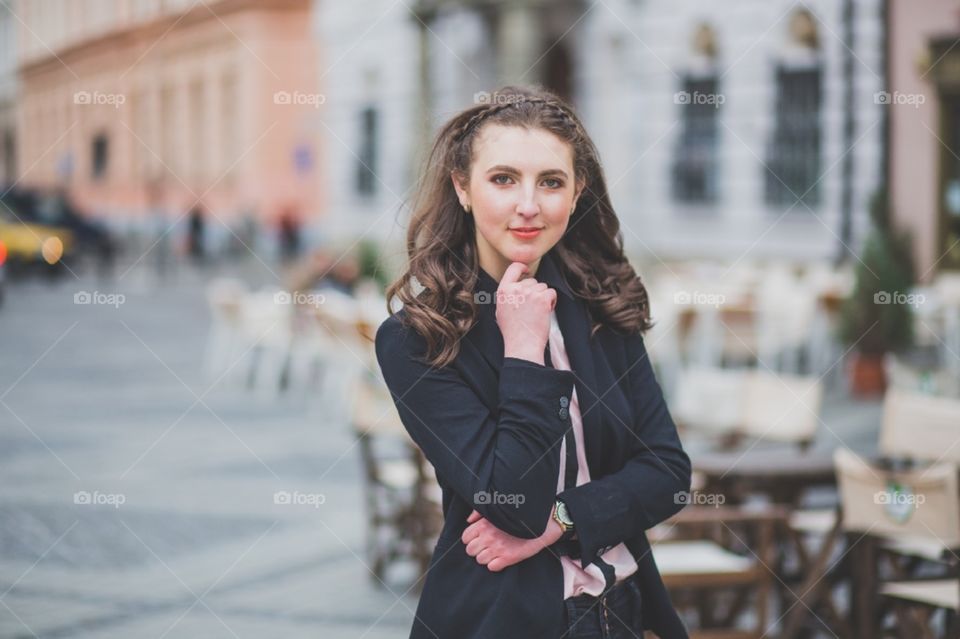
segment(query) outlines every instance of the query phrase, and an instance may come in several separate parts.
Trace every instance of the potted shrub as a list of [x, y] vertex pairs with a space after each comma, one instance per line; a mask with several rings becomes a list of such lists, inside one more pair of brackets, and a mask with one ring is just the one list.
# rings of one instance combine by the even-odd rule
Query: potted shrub
[[381, 258], [379, 246], [373, 241], [364, 239], [360, 241], [357, 250], [360, 272], [360, 277], [372, 280], [376, 282], [381, 293], [383, 293], [389, 283], [389, 275]]
[[872, 198], [870, 211], [873, 228], [865, 242], [859, 260], [855, 266], [855, 284], [851, 295], [842, 306], [840, 321], [840, 340], [854, 349], [849, 362], [850, 387], [853, 394], [861, 397], [882, 394], [886, 387], [884, 356], [888, 353], [900, 353], [913, 345], [913, 308], [903, 299], [914, 284], [914, 272], [910, 235], [894, 230], [885, 191], [880, 191]]

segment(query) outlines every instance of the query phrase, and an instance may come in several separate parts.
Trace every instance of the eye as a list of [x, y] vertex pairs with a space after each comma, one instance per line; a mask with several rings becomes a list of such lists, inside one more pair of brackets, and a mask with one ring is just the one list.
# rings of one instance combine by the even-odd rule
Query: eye
[[501, 185], [505, 185], [510, 183], [511, 177], [506, 174], [498, 174], [493, 177], [492, 180], [495, 184]]
[[545, 178], [544, 183], [548, 188], [553, 189], [562, 188], [564, 184], [563, 181], [557, 178]]

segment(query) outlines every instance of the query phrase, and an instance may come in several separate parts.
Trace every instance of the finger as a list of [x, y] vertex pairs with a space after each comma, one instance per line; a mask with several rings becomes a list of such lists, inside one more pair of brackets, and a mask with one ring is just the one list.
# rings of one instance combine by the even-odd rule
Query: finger
[[487, 564], [487, 568], [492, 572], [498, 572], [502, 570], [508, 566], [507, 562], [504, 558], [500, 557], [496, 557]]
[[469, 543], [479, 535], [475, 526], [473, 525], [467, 527], [464, 531], [461, 536], [461, 540], [465, 545]]
[[556, 306], [557, 298], [556, 292], [554, 289], [550, 289], [547, 293], [550, 300], [550, 307], [552, 312]]
[[489, 548], [484, 548], [481, 552], [476, 555], [476, 559], [479, 564], [485, 565], [491, 562], [494, 558], [494, 552]]
[[466, 547], [466, 551], [468, 555], [473, 556], [477, 556], [484, 548], [483, 544], [477, 539], [473, 539]]
[[506, 270], [499, 284], [499, 288], [501, 288], [506, 284], [514, 283], [519, 281], [522, 275], [524, 275], [527, 271], [527, 266], [521, 262], [513, 262]]
[[468, 516], [467, 522], [472, 524], [473, 523], [478, 520], [482, 518], [482, 517], [478, 511], [474, 510], [473, 510], [471, 514]]

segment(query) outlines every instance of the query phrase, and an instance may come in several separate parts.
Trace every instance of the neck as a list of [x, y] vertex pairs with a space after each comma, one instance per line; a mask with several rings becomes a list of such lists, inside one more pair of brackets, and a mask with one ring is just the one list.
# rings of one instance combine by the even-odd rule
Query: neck
[[[506, 270], [512, 263], [506, 258], [497, 252], [494, 256], [486, 256], [481, 253], [479, 257], [479, 264], [482, 269], [496, 281], [500, 282]], [[527, 265], [528, 273], [530, 277], [534, 277], [542, 259], [542, 257]]]

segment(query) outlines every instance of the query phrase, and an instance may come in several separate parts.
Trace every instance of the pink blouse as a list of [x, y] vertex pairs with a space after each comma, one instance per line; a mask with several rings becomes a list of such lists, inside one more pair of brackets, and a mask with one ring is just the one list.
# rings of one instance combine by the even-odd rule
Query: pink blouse
[[[595, 565], [591, 564], [584, 568], [580, 560], [564, 556], [561, 559], [564, 583], [564, 599], [584, 594], [599, 596], [603, 591], [606, 583], [602, 571]], [[583, 424], [575, 388], [570, 401], [569, 414], [575, 439], [578, 464], [576, 485], [581, 485], [591, 481], [585, 454], [583, 434]], [[638, 568], [636, 561], [624, 543], [620, 543], [601, 555], [602, 559], [613, 567], [617, 584], [634, 573]], [[562, 370], [571, 370], [562, 335], [554, 312], [551, 316], [551, 329], [549, 338], [551, 361], [554, 368]], [[561, 443], [559, 476], [557, 494], [565, 490], [564, 481], [566, 462], [566, 439]]]

